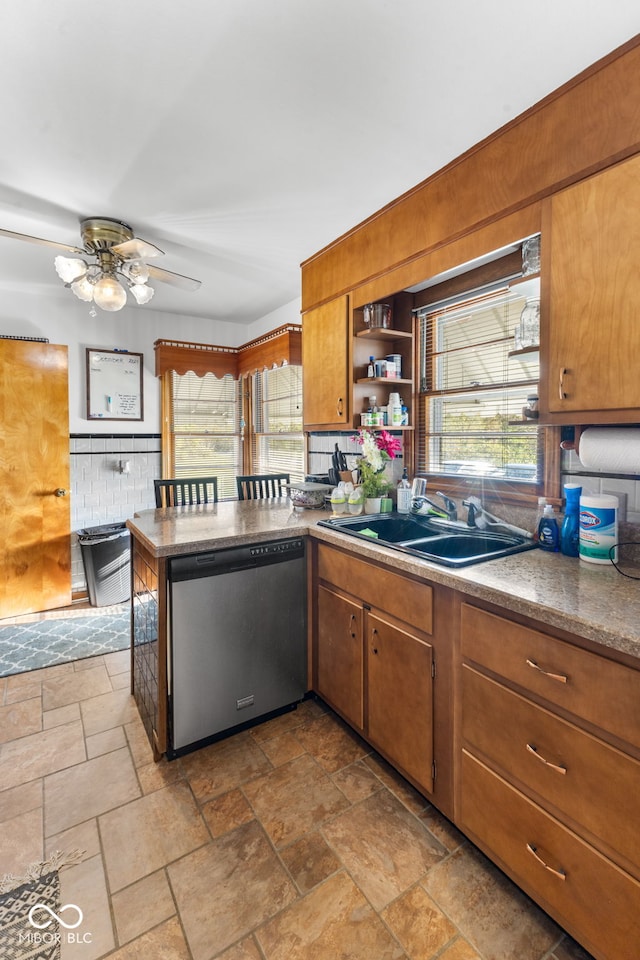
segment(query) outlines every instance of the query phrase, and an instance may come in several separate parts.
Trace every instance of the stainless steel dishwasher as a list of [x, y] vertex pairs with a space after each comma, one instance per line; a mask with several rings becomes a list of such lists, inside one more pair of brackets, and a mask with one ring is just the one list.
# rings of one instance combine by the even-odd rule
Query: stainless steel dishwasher
[[306, 693], [306, 571], [304, 538], [289, 538], [169, 559], [169, 651], [168, 666], [170, 758], [176, 757], [232, 731], [294, 706]]

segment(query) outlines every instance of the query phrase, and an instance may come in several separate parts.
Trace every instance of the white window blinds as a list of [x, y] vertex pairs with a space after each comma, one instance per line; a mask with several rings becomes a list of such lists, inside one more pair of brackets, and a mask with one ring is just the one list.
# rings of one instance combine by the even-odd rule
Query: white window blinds
[[241, 409], [241, 382], [228, 375], [218, 379], [210, 373], [200, 377], [190, 371], [182, 375], [172, 372], [172, 433], [174, 449], [175, 477], [218, 476], [218, 498], [227, 499], [237, 496], [236, 475], [243, 473], [240, 433]]
[[253, 376], [252, 383], [253, 398], [252, 463], [252, 473], [260, 474], [273, 473], [289, 473], [291, 480], [304, 480], [304, 441], [302, 417], [302, 367], [297, 365], [284, 365], [280, 367], [260, 371]]
[[485, 476], [534, 483], [543, 476], [537, 422], [522, 418], [528, 395], [537, 393], [539, 362], [537, 336], [524, 347], [519, 340], [520, 318], [525, 305], [539, 296], [539, 283], [538, 279], [443, 305], [423, 308], [418, 314], [420, 334], [421, 391], [422, 397], [418, 449], [420, 471], [449, 475]]

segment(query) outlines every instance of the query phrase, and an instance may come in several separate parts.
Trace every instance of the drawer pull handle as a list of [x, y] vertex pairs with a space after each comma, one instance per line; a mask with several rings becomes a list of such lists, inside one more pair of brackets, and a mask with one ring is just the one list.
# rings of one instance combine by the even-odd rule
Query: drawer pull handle
[[555, 771], [563, 775], [567, 774], [567, 768], [561, 764], [557, 764], [544, 758], [538, 751], [537, 748], [529, 743], [526, 744], [526, 749], [541, 762]]
[[568, 677], [564, 675], [558, 674], [553, 673], [545, 670], [541, 667], [533, 660], [526, 658], [526, 664], [530, 667], [537, 670], [546, 676], [559, 682], [563, 683], [567, 683]]
[[537, 853], [537, 847], [533, 844], [527, 842], [526, 848], [531, 855], [547, 870], [555, 876], [563, 881], [566, 880], [566, 872], [561, 868], [555, 868], [546, 863], [542, 857]]

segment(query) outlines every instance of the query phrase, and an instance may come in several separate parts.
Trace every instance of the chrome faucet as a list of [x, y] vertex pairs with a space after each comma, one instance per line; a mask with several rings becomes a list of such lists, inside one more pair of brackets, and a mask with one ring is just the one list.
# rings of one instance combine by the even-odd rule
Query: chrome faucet
[[411, 512], [415, 514], [428, 514], [433, 512], [438, 516], [453, 521], [457, 521], [457, 509], [456, 502], [438, 490], [435, 495], [443, 499], [444, 506], [439, 505], [424, 495], [413, 497], [411, 504]]

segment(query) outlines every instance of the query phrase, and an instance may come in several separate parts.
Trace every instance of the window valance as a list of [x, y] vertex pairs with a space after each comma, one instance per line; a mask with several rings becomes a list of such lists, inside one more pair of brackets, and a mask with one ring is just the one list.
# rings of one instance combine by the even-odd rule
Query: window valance
[[182, 375], [192, 370], [198, 377], [212, 372], [217, 378], [230, 374], [236, 379], [251, 375], [258, 370], [286, 364], [301, 364], [301, 325], [289, 324], [275, 329], [267, 334], [239, 347], [228, 347], [163, 339], [155, 341], [155, 373], [158, 377], [171, 370]]

